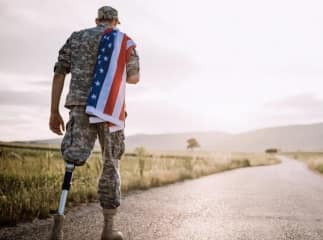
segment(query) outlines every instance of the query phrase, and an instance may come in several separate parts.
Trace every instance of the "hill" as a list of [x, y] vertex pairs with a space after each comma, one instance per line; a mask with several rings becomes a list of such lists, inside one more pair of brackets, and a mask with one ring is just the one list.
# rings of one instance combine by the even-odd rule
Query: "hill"
[[[171, 133], [167, 134], [141, 134], [131, 135], [126, 137], [126, 144], [128, 151], [138, 146], [144, 146], [148, 149], [153, 150], [185, 150], [186, 146], [186, 140], [192, 137], [196, 138], [200, 144], [202, 150], [225, 151], [233, 151], [256, 152], [263, 151], [268, 148], [278, 148], [284, 151], [294, 151], [298, 150], [305, 151], [323, 151], [323, 123], [316, 123], [318, 124], [296, 125], [283, 126], [266, 128], [236, 134], [232, 134], [215, 131], [203, 132]], [[14, 142], [21, 144], [46, 145], [49, 146], [59, 146], [61, 139], [48, 139], [46, 140], [40, 140], [24, 142]]]

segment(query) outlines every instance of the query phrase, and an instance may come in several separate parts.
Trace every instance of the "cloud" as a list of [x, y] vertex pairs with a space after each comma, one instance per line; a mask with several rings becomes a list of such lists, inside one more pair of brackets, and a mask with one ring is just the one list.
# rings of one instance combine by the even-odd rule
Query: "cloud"
[[143, 48], [142, 52], [139, 51], [141, 62], [141, 74], [147, 81], [153, 85], [160, 84], [160, 86], [165, 86], [169, 87], [170, 84], [174, 84], [174, 82], [181, 83], [189, 78], [193, 78], [198, 70], [197, 64], [188, 56], [182, 51], [174, 49], [170, 47], [157, 44], [148, 43], [138, 47], [138, 49]]
[[185, 129], [202, 129], [201, 123], [203, 120], [189, 112], [186, 111], [178, 106], [174, 105], [170, 100], [151, 99], [147, 100], [142, 98], [137, 100], [133, 99], [127, 102], [127, 110], [128, 116], [126, 121], [126, 125], [132, 127], [126, 130], [127, 135], [136, 133], [140, 133], [143, 131], [140, 129], [147, 129], [146, 131], [151, 133], [155, 133], [176, 132], [185, 131]]
[[265, 107], [269, 107], [272, 109], [298, 112], [301, 113], [315, 114], [319, 112], [322, 112], [323, 106], [323, 99], [320, 98], [310, 93], [302, 93], [304, 94], [300, 94], [286, 97], [282, 99], [271, 102], [266, 104]]
[[[59, 49], [71, 33], [80, 29], [94, 26], [93, 20], [95, 17], [97, 6], [101, 5], [102, 1], [94, 1], [93, 3], [75, 4], [77, 1], [66, 1], [63, 9], [61, 4], [57, 4], [50, 2], [46, 2], [39, 0], [34, 0], [25, 4], [24, 2], [18, 3], [14, 1], [4, 1], [0, 21], [6, 23], [0, 32], [1, 42], [0, 49], [1, 53], [0, 60], [0, 72], [12, 72], [18, 74], [39, 74], [51, 76], [53, 70], [53, 66], [56, 61]], [[141, 61], [142, 77], [152, 84], [160, 83], [160, 86], [167, 86], [172, 82], [181, 80], [191, 76], [196, 70], [196, 64], [193, 60], [186, 52], [185, 45], [179, 45], [174, 39], [172, 34], [166, 38], [162, 32], [166, 32], [168, 27], [167, 22], [152, 14], [147, 9], [141, 11], [145, 15], [131, 21], [129, 16], [124, 20], [126, 27], [124, 30], [133, 37], [138, 46], [138, 50]], [[129, 10], [129, 5], [120, 3], [120, 7], [127, 15]], [[135, 4], [130, 4], [133, 10], [140, 8]], [[60, 12], [60, 16], [58, 19], [53, 12]], [[76, 11], [69, 11], [73, 8]], [[138, 27], [133, 27], [136, 23]], [[145, 20], [149, 18], [148, 22]]]
[[[0, 71], [5, 72], [39, 74], [51, 74], [53, 70], [53, 66], [57, 58], [57, 51], [63, 44], [72, 31], [79, 29], [81, 24], [85, 27], [84, 21], [84, 17], [77, 16], [77, 11], [70, 11], [74, 7], [73, 2], [67, 1], [63, 4], [52, 4], [48, 1], [34, 0], [30, 2], [6, 1], [2, 3], [5, 7], [1, 11], [0, 20], [3, 24], [0, 34], [1, 42], [0, 49], [1, 53], [0, 60]], [[59, 17], [53, 13], [59, 13]]]
[[268, 102], [262, 106], [261, 110], [258, 113], [255, 118], [255, 122], [257, 122], [258, 126], [271, 126], [280, 125], [301, 124], [321, 122], [323, 121], [323, 99], [314, 94], [310, 93], [301, 93], [303, 94], [292, 95], [276, 100]]
[[42, 86], [47, 87], [51, 86], [52, 82], [48, 80], [47, 81], [45, 80], [34, 80], [36, 81], [31, 81], [30, 83], [35, 85], [38, 86]]
[[26, 106], [49, 106], [49, 100], [50, 96], [48, 92], [39, 92], [33, 91], [35, 92], [27, 91], [20, 91], [10, 90], [8, 91], [0, 90], [0, 105], [5, 105]]
[[[322, 2], [317, 0], [306, 2], [288, 0], [284, 1], [275, 0], [266, 2], [250, 0], [244, 1], [201, 1], [197, 4], [193, 1], [148, 1], [144, 0], [128, 1], [111, 0], [107, 3], [119, 9], [122, 24], [120, 28], [129, 34], [137, 44], [141, 62], [141, 83], [127, 89], [128, 108], [130, 115], [127, 124], [127, 131], [134, 132], [189, 131], [193, 129], [219, 129], [227, 131], [258, 127], [298, 121], [309, 122], [322, 119], [322, 95], [323, 32], [318, 30], [322, 21]], [[0, 123], [1, 138], [8, 136], [12, 138], [38, 136], [49, 137], [47, 126], [52, 73], [58, 50], [73, 31], [93, 26], [97, 9], [106, 2], [99, 0], [84, 1], [70, 0], [62, 2], [43, 0], [20, 1], [16, 0], [1, 0], [0, 4], [1, 38], [0, 53], [0, 106], [1, 110]], [[61, 103], [69, 86], [66, 81]], [[38, 132], [32, 131], [43, 125], [43, 130]], [[166, 122], [171, 114], [172, 122]]]
[[[0, 105], [0, 111], [5, 114], [0, 114], [0, 130], [1, 134], [0, 140], [18, 140], [35, 139], [39, 139], [49, 137], [55, 137], [55, 135], [50, 132], [48, 125], [49, 110], [46, 106], [24, 105]], [[64, 111], [64, 119], [67, 119], [66, 113]]]

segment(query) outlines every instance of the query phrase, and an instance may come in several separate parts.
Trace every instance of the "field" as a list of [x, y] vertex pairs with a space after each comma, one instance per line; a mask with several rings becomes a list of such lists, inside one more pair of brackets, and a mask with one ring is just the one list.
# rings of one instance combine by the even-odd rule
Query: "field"
[[[64, 163], [58, 149], [49, 149], [37, 147], [26, 147], [7, 145], [0, 145], [0, 225], [12, 225], [22, 221], [29, 221], [35, 218], [45, 218], [57, 210], [64, 169]], [[140, 189], [146, 189], [176, 182], [187, 179], [191, 179], [235, 168], [273, 164], [278, 163], [274, 155], [258, 153], [218, 153], [189, 151], [185, 152], [147, 152], [142, 147], [131, 153], [126, 153], [121, 160], [122, 192], [125, 193], [131, 190]], [[101, 156], [100, 152], [94, 152], [84, 167], [78, 167], [74, 172], [72, 187], [68, 201], [68, 207], [97, 200], [97, 182], [102, 168]]]
[[307, 164], [311, 169], [323, 174], [323, 152], [292, 152], [290, 153], [284, 153], [284, 155], [288, 156], [295, 159], [301, 160], [307, 163]]

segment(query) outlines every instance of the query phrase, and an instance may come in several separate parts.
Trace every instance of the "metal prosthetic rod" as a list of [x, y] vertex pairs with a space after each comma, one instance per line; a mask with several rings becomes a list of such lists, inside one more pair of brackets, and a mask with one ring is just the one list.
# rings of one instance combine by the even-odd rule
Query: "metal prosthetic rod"
[[68, 192], [70, 188], [71, 184], [72, 176], [73, 171], [75, 168], [74, 164], [69, 164], [67, 163], [62, 187], [62, 191], [58, 210], [58, 214], [54, 214], [54, 224], [51, 231], [49, 238], [49, 240], [63, 240], [63, 226], [65, 215], [64, 217], [64, 212], [67, 199]]
[[68, 193], [70, 189], [72, 177], [73, 171], [75, 168], [75, 166], [76, 165], [67, 163], [63, 182], [62, 187], [62, 191], [58, 210], [58, 214], [60, 215], [64, 215], [64, 212], [67, 199]]

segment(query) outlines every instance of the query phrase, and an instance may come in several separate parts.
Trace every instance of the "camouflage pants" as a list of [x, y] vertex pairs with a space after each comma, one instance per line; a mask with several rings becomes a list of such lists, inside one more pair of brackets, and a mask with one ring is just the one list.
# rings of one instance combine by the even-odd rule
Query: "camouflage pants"
[[68, 163], [72, 163], [78, 166], [84, 165], [92, 152], [97, 136], [99, 139], [103, 160], [103, 167], [98, 186], [98, 191], [100, 203], [103, 208], [117, 208], [120, 204], [120, 184], [119, 161], [125, 150], [123, 129], [110, 134], [107, 123], [100, 123], [90, 124], [88, 115], [85, 112], [85, 108], [81, 106], [74, 106], [70, 111], [69, 116], [69, 120], [66, 125], [66, 131], [61, 144], [61, 150], [64, 160]]

